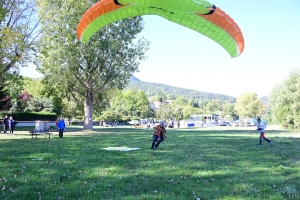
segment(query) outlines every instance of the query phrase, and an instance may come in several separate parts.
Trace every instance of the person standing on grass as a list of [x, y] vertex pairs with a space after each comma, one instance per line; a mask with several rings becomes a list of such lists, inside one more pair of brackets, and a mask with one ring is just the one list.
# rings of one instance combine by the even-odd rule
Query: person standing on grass
[[58, 121], [59, 121], [57, 117], [56, 119], [56, 128], [58, 128]]
[[63, 132], [65, 128], [65, 123], [63, 118], [61, 118], [58, 123], [59, 135], [60, 138], [63, 138]]
[[13, 117], [11, 115], [9, 121], [8, 119], [9, 131], [11, 135], [15, 134], [13, 133], [15, 124], [14, 121]]
[[3, 122], [3, 133], [5, 136], [7, 131], [8, 125], [8, 117], [6, 114], [5, 119], [4, 117], [2, 124]]
[[258, 147], [262, 145], [262, 140], [264, 140], [268, 142], [269, 142], [270, 146], [274, 145], [273, 144], [270, 140], [265, 137], [265, 130], [266, 126], [265, 123], [261, 122], [260, 116], [259, 118], [258, 116], [257, 122], [258, 122], [257, 126], [257, 130], [260, 131], [260, 136], [259, 141], [260, 141], [258, 145], [257, 145]]
[[160, 121], [159, 125], [155, 126], [154, 129], [153, 139], [151, 149], [153, 149], [157, 150], [160, 143], [165, 140], [166, 136], [166, 130], [164, 124], [164, 122], [162, 121]]

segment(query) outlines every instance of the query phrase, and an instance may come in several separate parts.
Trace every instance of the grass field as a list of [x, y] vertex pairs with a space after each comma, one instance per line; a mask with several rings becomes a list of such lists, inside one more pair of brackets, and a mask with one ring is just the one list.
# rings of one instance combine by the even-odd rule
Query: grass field
[[[259, 133], [254, 131], [255, 127], [245, 128], [224, 127], [189, 129], [167, 129], [167, 138], [156, 151], [150, 150], [152, 134], [152, 130], [123, 127], [113, 128], [105, 128], [95, 127], [95, 131], [81, 131], [80, 127], [68, 127], [63, 138], [59, 138], [57, 132], [49, 139], [42, 136], [32, 140], [26, 128], [16, 130], [13, 136], [0, 136], [0, 199], [104, 199], [120, 199], [124, 200], [137, 199], [164, 199], [168, 200], [199, 199], [203, 200], [222, 199], [300, 199], [300, 133], [292, 133], [269, 126], [266, 135], [275, 145], [271, 147], [265, 140], [262, 146], [257, 148]], [[118, 147], [141, 148], [134, 151], [110, 151], [102, 149], [108, 147]]]

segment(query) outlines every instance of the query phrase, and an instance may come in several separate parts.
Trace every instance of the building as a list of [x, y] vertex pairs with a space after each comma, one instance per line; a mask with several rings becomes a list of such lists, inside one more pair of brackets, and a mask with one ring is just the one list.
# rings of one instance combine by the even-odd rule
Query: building
[[191, 115], [190, 119], [194, 121], [203, 121], [203, 123], [212, 124], [216, 124], [218, 120], [219, 116], [220, 115], [214, 114], [195, 114]]

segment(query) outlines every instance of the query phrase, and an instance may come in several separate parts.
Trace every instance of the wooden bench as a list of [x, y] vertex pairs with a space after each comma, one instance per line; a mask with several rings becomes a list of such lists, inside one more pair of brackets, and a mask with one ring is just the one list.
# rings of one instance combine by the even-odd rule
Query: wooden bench
[[49, 130], [33, 130], [29, 131], [29, 132], [32, 137], [33, 140], [33, 136], [36, 136], [36, 140], [38, 135], [45, 135], [45, 139], [48, 134], [48, 138], [50, 139], [50, 135], [53, 133], [49, 132]]

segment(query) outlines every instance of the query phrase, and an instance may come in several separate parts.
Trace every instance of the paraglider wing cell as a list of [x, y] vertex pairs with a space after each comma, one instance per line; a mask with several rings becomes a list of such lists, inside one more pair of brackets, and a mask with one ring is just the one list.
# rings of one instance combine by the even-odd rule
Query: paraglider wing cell
[[93, 34], [107, 25], [126, 18], [145, 15], [157, 15], [196, 31], [210, 38], [219, 44], [233, 57], [239, 56], [244, 51], [244, 39], [241, 31], [239, 27], [232, 18], [219, 8], [209, 2], [202, 0], [147, 0], [149, 1], [141, 0], [102, 0], [95, 4], [84, 14], [77, 27], [77, 37], [82, 43], [86, 43]]

